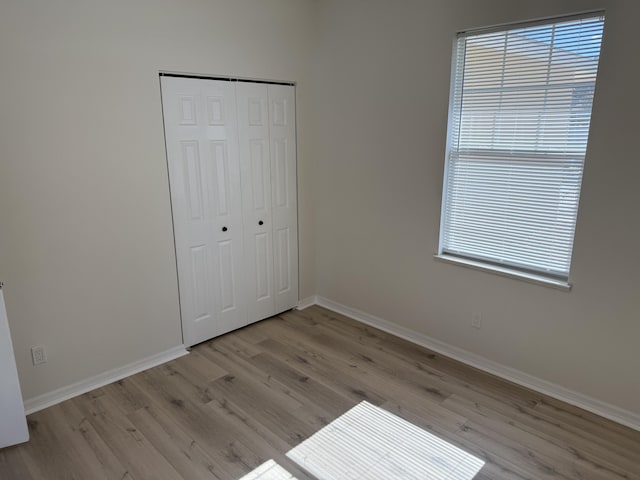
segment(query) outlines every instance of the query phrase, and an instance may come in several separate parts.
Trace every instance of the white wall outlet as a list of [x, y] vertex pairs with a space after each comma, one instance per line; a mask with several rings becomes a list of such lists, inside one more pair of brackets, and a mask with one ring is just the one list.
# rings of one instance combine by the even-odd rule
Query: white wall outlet
[[44, 346], [32, 346], [31, 349], [31, 353], [33, 365], [38, 365], [43, 364], [47, 362], [46, 352]]
[[482, 326], [482, 318], [480, 313], [472, 313], [471, 320], [471, 326], [479, 330]]

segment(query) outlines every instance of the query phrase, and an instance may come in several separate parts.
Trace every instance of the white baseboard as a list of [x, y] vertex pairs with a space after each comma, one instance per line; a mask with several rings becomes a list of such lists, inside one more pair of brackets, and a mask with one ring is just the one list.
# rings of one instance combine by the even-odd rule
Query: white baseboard
[[306, 302], [299, 305], [310, 306], [309, 302], [314, 298], [316, 304], [424, 347], [441, 354], [512, 382], [575, 406], [636, 430], [640, 431], [640, 415], [544, 380], [451, 345], [410, 329], [403, 327], [367, 313], [332, 301], [320, 296], [308, 297]]
[[316, 304], [318, 304], [318, 299], [317, 295], [313, 295], [300, 300], [299, 300], [298, 304], [296, 308], [298, 310], [302, 310]]
[[35, 397], [25, 400], [24, 404], [25, 412], [28, 415], [74, 397], [104, 386], [150, 368], [180, 357], [189, 353], [182, 344], [160, 353], [142, 359], [119, 368], [113, 369], [69, 385]]

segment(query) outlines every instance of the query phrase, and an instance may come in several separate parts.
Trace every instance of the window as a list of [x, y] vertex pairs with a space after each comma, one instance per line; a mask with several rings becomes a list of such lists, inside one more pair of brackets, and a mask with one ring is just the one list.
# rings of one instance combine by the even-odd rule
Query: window
[[604, 20], [600, 13], [463, 33], [458, 35], [454, 51], [448, 139], [444, 186], [439, 257], [563, 284], [568, 282], [574, 234]]

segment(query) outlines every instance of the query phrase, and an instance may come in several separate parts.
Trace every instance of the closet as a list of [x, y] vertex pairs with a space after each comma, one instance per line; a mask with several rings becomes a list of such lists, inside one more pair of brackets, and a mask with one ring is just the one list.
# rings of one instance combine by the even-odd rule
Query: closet
[[298, 254], [294, 86], [289, 85], [161, 75], [162, 98], [184, 343], [190, 346], [294, 307], [298, 301]]

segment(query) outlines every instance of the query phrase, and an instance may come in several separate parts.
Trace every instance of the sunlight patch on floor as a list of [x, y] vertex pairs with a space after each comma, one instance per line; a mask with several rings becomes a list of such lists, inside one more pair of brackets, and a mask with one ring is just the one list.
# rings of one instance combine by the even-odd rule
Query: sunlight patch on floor
[[287, 456], [320, 480], [377, 480], [381, 479], [436, 480], [471, 480], [484, 465], [483, 461], [436, 436], [368, 402], [362, 402], [357, 405], [288, 452]]
[[296, 480], [296, 478], [273, 460], [271, 459], [261, 465], [240, 479], [238, 480]]

